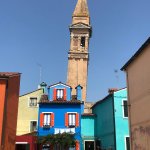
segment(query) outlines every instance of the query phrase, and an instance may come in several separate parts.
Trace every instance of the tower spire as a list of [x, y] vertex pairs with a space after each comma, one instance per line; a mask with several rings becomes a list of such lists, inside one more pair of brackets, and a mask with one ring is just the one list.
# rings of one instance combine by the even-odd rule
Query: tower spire
[[87, 0], [78, 0], [74, 11], [72, 17], [72, 24], [73, 24], [79, 23], [79, 20], [81, 24], [82, 23], [89, 25], [90, 23], [89, 10], [88, 9]]

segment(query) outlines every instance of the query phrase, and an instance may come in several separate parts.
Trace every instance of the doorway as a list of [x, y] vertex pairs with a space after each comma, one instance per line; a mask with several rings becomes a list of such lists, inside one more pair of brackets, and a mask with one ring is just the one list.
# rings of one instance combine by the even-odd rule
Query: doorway
[[94, 150], [94, 146], [95, 142], [93, 141], [85, 141], [85, 150]]

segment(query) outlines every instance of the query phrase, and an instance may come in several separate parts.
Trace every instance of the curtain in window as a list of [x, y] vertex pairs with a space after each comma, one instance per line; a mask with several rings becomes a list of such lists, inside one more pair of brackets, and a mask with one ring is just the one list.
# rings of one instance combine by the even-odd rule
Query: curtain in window
[[58, 89], [57, 92], [57, 98], [60, 99], [58, 98], [63, 98], [63, 89]]
[[50, 114], [44, 114], [44, 125], [50, 125]]
[[75, 126], [75, 116], [77, 115], [73, 114], [69, 114], [69, 126]]

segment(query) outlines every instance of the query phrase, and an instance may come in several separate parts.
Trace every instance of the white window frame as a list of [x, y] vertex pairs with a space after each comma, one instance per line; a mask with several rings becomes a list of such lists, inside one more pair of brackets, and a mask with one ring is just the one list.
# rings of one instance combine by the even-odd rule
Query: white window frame
[[[128, 104], [128, 100], [127, 99], [123, 99], [122, 102], [122, 111], [123, 117], [124, 119], [128, 119], [128, 117], [125, 117], [124, 110], [124, 101], [127, 101]], [[128, 108], [128, 106], [126, 107]], [[128, 111], [128, 109], [126, 110]]]
[[67, 112], [68, 116], [68, 126], [72, 126], [70, 125], [69, 124], [69, 114], [75, 114], [75, 125], [74, 125], [76, 128], [76, 116], [77, 112]]
[[[63, 99], [64, 95], [64, 89], [56, 89], [56, 97], [59, 101], [59, 99]], [[59, 98], [58, 96], [59, 94]], [[58, 93], [58, 91], [59, 91], [59, 92]], [[60, 93], [60, 91], [61, 91], [61, 92]]]
[[68, 113], [68, 126], [74, 126], [75, 128], [76, 124], [76, 113]]
[[37, 129], [38, 127], [38, 120], [30, 120], [29, 129], [29, 134], [31, 131], [31, 122], [36, 121], [37, 123]]
[[[50, 114], [50, 115], [54, 112], [41, 112], [44, 114]], [[50, 125], [51, 123], [51, 116], [50, 118]], [[42, 125], [45, 126], [45, 124]], [[44, 122], [44, 121], [43, 120], [43, 122]]]
[[[125, 150], [127, 150], [126, 144], [127, 145], [126, 141], [126, 137], [127, 139], [128, 137], [130, 142], [130, 136], [128, 135], [127, 134], [124, 138], [125, 143], [124, 141], [125, 145]], [[130, 144], [130, 143], [129, 142], [129, 144]]]

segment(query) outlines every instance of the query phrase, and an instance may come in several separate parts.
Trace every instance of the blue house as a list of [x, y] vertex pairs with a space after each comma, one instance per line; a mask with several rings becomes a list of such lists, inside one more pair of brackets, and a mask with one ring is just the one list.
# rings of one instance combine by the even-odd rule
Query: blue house
[[[76, 94], [78, 95], [71, 95], [72, 88], [69, 86], [60, 82], [60, 83], [55, 84], [48, 87], [48, 95], [43, 95], [41, 98], [39, 105], [39, 111], [38, 118], [39, 116], [38, 122], [39, 126], [38, 127], [38, 132], [39, 136], [45, 136], [49, 134], [53, 134], [64, 133], [64, 132], [69, 133], [71, 132], [75, 134], [75, 138], [77, 142], [76, 149], [80, 150], [81, 140], [81, 114], [83, 113], [84, 109], [84, 104], [81, 99], [82, 88], [79, 84], [76, 88]], [[57, 147], [53, 148], [57, 150]]]
[[128, 113], [127, 94], [127, 90], [126, 88], [118, 90], [112, 89], [109, 90], [109, 95], [108, 95], [103, 99], [97, 102], [92, 106], [92, 110], [93, 114], [96, 114], [95, 123], [95, 137], [99, 144], [95, 146], [97, 147], [101, 147], [101, 149], [118, 150], [129, 150], [129, 137], [128, 118]]

